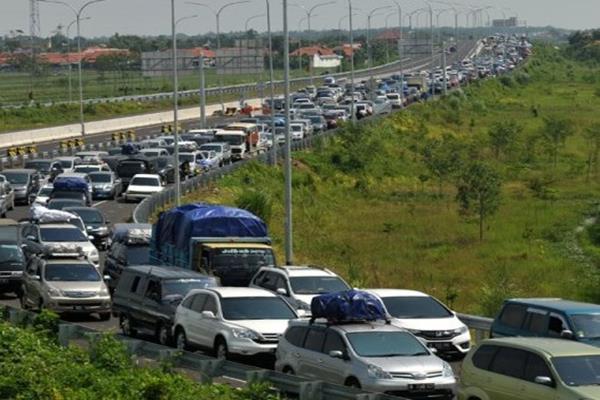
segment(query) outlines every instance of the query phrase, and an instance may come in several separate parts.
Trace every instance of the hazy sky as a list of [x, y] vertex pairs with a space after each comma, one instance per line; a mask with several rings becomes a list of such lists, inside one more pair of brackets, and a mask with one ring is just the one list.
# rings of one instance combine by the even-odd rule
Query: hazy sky
[[[82, 23], [82, 35], [87, 36], [110, 35], [114, 33], [150, 35], [170, 33], [170, 0], [106, 0], [105, 2], [91, 5], [84, 14], [93, 18]], [[600, 0], [501, 0], [459, 0], [460, 3], [481, 6], [495, 6], [489, 12], [492, 18], [501, 18], [502, 14], [498, 8], [511, 9], [518, 13], [520, 20], [526, 20], [529, 25], [550, 25], [566, 28], [586, 28], [599, 27]], [[28, 32], [29, 22], [29, 0], [0, 0], [0, 35], [6, 35], [10, 30], [22, 29]], [[198, 14], [198, 18], [183, 22], [178, 29], [182, 33], [192, 34], [215, 31], [215, 18], [206, 8], [189, 5], [183, 0], [177, 0], [177, 17]], [[265, 12], [265, 0], [251, 0], [251, 3], [233, 6], [224, 11], [221, 18], [221, 31], [243, 30], [246, 19]], [[74, 18], [72, 12], [66, 8], [55, 4], [40, 3], [42, 35], [48, 35], [60, 24], [66, 25]], [[339, 19], [347, 12], [347, 0], [337, 0], [336, 4], [323, 7], [315, 12], [312, 21], [313, 29], [337, 28]], [[360, 9], [359, 13], [365, 14], [373, 8], [392, 4], [391, 0], [354, 0], [353, 4]], [[273, 30], [282, 29], [281, 5], [283, 0], [270, 0], [272, 5]], [[297, 7], [290, 7], [290, 29], [296, 30], [303, 11]], [[425, 6], [423, 0], [400, 1], [408, 12]], [[251, 21], [250, 27], [261, 31], [266, 29], [266, 20], [261, 18]], [[216, 8], [225, 4], [230, 0], [196, 0], [210, 5]], [[317, 4], [323, 0], [291, 0], [290, 3], [302, 4], [307, 7]], [[385, 14], [373, 19], [373, 26], [384, 26]], [[447, 14], [442, 16], [440, 22], [445, 25], [453, 24], [453, 18]], [[355, 25], [365, 27], [366, 17], [361, 15], [356, 18]], [[86, 0], [63, 0], [77, 7], [83, 5]], [[389, 24], [396, 20], [393, 16]], [[460, 24], [464, 24], [463, 16]], [[508, 15], [512, 12], [505, 10]]]

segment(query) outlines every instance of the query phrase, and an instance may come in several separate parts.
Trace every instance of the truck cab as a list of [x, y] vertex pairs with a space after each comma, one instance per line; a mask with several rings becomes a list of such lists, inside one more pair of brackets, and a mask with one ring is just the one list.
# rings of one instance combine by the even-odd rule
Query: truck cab
[[266, 243], [261, 243], [243, 242], [233, 243], [225, 241], [217, 242], [206, 242], [201, 239], [193, 240], [193, 248], [194, 266], [196, 270], [218, 277], [222, 286], [248, 286], [252, 278], [261, 267], [275, 266], [275, 256], [271, 246]]

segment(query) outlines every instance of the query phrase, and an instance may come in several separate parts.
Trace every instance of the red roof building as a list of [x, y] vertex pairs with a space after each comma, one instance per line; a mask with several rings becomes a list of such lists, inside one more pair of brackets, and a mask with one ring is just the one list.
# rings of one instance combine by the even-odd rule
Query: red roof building
[[333, 50], [326, 47], [318, 46], [313, 46], [309, 47], [303, 47], [295, 50], [294, 52], [290, 53], [291, 57], [299, 56], [303, 56], [314, 57], [315, 55], [326, 56], [332, 56], [336, 55]]

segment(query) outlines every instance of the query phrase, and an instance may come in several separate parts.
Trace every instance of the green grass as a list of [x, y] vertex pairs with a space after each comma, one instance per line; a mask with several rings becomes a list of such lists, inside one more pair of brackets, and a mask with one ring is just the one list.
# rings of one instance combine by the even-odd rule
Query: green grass
[[[600, 99], [588, 78], [600, 71], [564, 59], [553, 49], [539, 47], [536, 55], [517, 74], [530, 83], [505, 85], [497, 80], [478, 83], [465, 90], [465, 95], [455, 94], [434, 104], [421, 105], [359, 128], [347, 128], [344, 133], [312, 150], [295, 154], [294, 183], [294, 236], [295, 262], [326, 265], [349, 279], [355, 286], [413, 288], [431, 293], [460, 311], [492, 315], [504, 298], [512, 296], [557, 296], [598, 302], [600, 253], [581, 226], [588, 217], [597, 215], [600, 192], [595, 175], [588, 181], [585, 165], [587, 146], [581, 131], [594, 122], [600, 122]], [[483, 242], [479, 241], [477, 219], [460, 216], [456, 200], [456, 175], [451, 176], [442, 184], [442, 195], [438, 196], [438, 185], [423, 163], [422, 150], [426, 143], [444, 135], [453, 137], [458, 144], [462, 168], [473, 160], [485, 161], [499, 171], [503, 179], [501, 207], [487, 222]], [[239, 198], [248, 198], [248, 191], [257, 190], [269, 196], [273, 205], [268, 222], [280, 260], [283, 253], [283, 177], [281, 169], [253, 164], [220, 181], [218, 186], [190, 195], [185, 201], [204, 201], [236, 205]], [[560, 151], [559, 163], [554, 167], [546, 147], [540, 140], [532, 150], [526, 144], [540, 135], [544, 118], [550, 116], [569, 118], [577, 130]], [[513, 120], [523, 126], [523, 131], [511, 146], [511, 150], [496, 159], [488, 142], [487, 129], [495, 122]], [[544, 191], [535, 193], [531, 188], [534, 181], [544, 183]]]

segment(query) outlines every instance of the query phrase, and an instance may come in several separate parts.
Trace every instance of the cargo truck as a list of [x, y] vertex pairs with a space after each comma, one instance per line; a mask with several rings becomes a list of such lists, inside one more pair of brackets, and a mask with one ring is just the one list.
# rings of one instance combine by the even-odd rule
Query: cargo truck
[[268, 234], [266, 225], [261, 219], [246, 211], [229, 207], [204, 204], [189, 204], [162, 213], [153, 228], [150, 249], [151, 263], [155, 265], [181, 267], [218, 277], [222, 286], [247, 286], [258, 269], [265, 266], [276, 266], [275, 257]]

